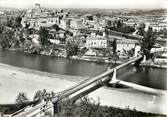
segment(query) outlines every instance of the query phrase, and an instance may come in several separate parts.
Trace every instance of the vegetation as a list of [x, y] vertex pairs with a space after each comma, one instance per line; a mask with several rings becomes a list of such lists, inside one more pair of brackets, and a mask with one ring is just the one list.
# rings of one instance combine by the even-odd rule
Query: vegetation
[[17, 16], [15, 19], [14, 24], [14, 28], [22, 27], [21, 26], [21, 20], [22, 20], [21, 16]]
[[[58, 116], [65, 117], [166, 117], [165, 115], [161, 115], [148, 113], [139, 112], [136, 110], [135, 109], [131, 110], [127, 107], [126, 109], [123, 109], [106, 106], [101, 106], [100, 104], [100, 100], [94, 100], [93, 98], [83, 97], [84, 98], [80, 98], [77, 102], [73, 103], [72, 101], [68, 100], [59, 100], [59, 102], [56, 108], [58, 113], [57, 114]], [[55, 93], [52, 92], [50, 93], [44, 89], [36, 92], [35, 96], [34, 94], [34, 99], [38, 101], [26, 102], [25, 104], [22, 100], [22, 103], [19, 103], [15, 105], [4, 105], [0, 106], [0, 111], [6, 114], [13, 113], [26, 106], [35, 104], [40, 100], [44, 98], [44, 96], [46, 100], [47, 95], [51, 94], [52, 93], [53, 93], [55, 97]], [[52, 117], [50, 113], [44, 111], [45, 115]], [[19, 93], [19, 95], [26, 95], [23, 93]]]
[[51, 27], [53, 28], [57, 31], [61, 30], [60, 29], [60, 27], [56, 24], [55, 24]]
[[10, 48], [12, 44], [12, 42], [14, 38], [14, 31], [7, 29], [3, 30], [3, 31], [0, 35], [0, 46], [3, 48]]
[[14, 104], [1, 104], [0, 107], [0, 112], [4, 113], [5, 114], [12, 114], [16, 112], [17, 111], [18, 111], [23, 108], [29, 105], [35, 104], [38, 102], [34, 101], [33, 101], [31, 102], [20, 103]]
[[116, 64], [117, 56], [117, 51], [116, 53], [117, 47], [117, 42], [115, 38], [112, 44], [113, 50], [113, 57], [115, 61], [115, 65]]
[[82, 97], [84, 98], [79, 99], [77, 103], [73, 103], [69, 101], [68, 101], [61, 103], [61, 109], [59, 106], [58, 110], [59, 110], [58, 116], [65, 117], [166, 117], [163, 115], [159, 115], [148, 113], [139, 112], [136, 110], [135, 109], [131, 110], [127, 107], [126, 109], [122, 109], [111, 107], [105, 106], [101, 106], [99, 101], [100, 100], [96, 101], [94, 99], [86, 97]]
[[146, 24], [144, 23], [140, 23], [137, 27], [138, 33], [139, 35], [144, 36], [145, 32]]
[[2, 34], [4, 29], [3, 23], [2, 25], [0, 22], [0, 34]]
[[125, 25], [121, 19], [117, 19], [119, 20], [115, 20], [113, 23], [110, 21], [109, 20], [106, 26], [107, 29], [108, 27], [108, 29], [120, 32], [125, 33], [133, 33], [135, 30], [135, 28], [131, 26], [127, 26], [126, 23]]
[[16, 98], [15, 102], [16, 100], [16, 103], [22, 103], [30, 101], [29, 100], [26, 94], [27, 93], [21, 92], [20, 92]]
[[144, 28], [140, 29], [141, 31], [141, 36], [142, 34], [143, 38], [140, 42], [141, 48], [144, 55], [146, 55], [146, 59], [150, 59], [151, 57], [150, 50], [152, 49], [156, 42], [155, 32], [153, 31], [152, 27], [149, 27], [147, 31], [143, 31], [141, 30], [144, 30]]
[[22, 20], [21, 16], [17, 16], [15, 17], [7, 17], [7, 20], [5, 25], [11, 28], [15, 28], [14, 29], [21, 27], [21, 20]]
[[71, 57], [72, 56], [77, 55], [79, 50], [78, 44], [74, 42], [67, 42], [66, 47], [67, 54], [67, 58]]
[[39, 39], [42, 46], [49, 44], [49, 40], [48, 39], [49, 35], [49, 31], [44, 27], [40, 27], [39, 34], [40, 38], [39, 36], [40, 39]]
[[51, 99], [52, 98], [56, 95], [55, 94], [52, 90], [52, 92], [47, 92], [46, 89], [42, 89], [44, 90], [38, 90], [35, 94], [33, 98], [34, 101], [38, 100], [38, 101]]

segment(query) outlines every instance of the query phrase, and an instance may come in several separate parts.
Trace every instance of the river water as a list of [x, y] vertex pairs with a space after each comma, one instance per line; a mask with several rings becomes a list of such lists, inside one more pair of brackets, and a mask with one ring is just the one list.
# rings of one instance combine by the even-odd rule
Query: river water
[[[59, 74], [68, 75], [73, 75], [77, 76], [90, 77], [95, 76], [103, 72], [107, 69], [108, 65], [109, 64], [100, 63], [88, 62], [84, 61], [72, 60], [47, 56], [30, 54], [26, 53], [19, 52], [0, 49], [0, 62], [14, 66], [32, 69], [42, 71]], [[117, 72], [117, 78], [126, 81], [131, 82], [145, 86], [146, 86], [158, 89], [167, 89], [167, 69], [150, 68], [142, 67], [128, 66], [124, 68], [123, 68]], [[115, 65], [110, 65], [111, 67]]]

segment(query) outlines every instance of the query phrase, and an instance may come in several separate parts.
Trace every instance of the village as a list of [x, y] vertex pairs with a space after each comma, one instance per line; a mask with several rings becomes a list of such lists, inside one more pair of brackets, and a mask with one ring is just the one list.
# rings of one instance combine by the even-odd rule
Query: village
[[[39, 4], [35, 4], [35, 7], [20, 13], [19, 14], [16, 19], [18, 21], [14, 30], [11, 24], [12, 24], [12, 20], [9, 16], [6, 20], [8, 21], [7, 30], [13, 30], [13, 37], [15, 41], [11, 41], [7, 44], [3, 44], [3, 38], [1, 41], [1, 48], [6, 48], [12, 50], [22, 51], [34, 54], [40, 54], [59, 57], [76, 59], [83, 60], [101, 62], [110, 62], [121, 63], [125, 61], [134, 55], [135, 48], [138, 48], [138, 51], [140, 51], [141, 45], [141, 41], [144, 37], [140, 35], [141, 29], [147, 31], [151, 27], [153, 31], [157, 34], [155, 38], [157, 40], [154, 45], [155, 46], [150, 48], [150, 53], [154, 54], [154, 62], [160, 64], [167, 62], [166, 57], [167, 57], [165, 44], [167, 40], [165, 32], [158, 37], [159, 33], [167, 31], [167, 20], [165, 16], [151, 18], [143, 16], [144, 17], [112, 16], [104, 16], [96, 14], [95, 15], [87, 13], [83, 15], [74, 13], [67, 12], [60, 9], [56, 11], [44, 8]], [[1, 19], [5, 13], [6, 12], [1, 12]], [[114, 54], [116, 51], [116, 55]]]

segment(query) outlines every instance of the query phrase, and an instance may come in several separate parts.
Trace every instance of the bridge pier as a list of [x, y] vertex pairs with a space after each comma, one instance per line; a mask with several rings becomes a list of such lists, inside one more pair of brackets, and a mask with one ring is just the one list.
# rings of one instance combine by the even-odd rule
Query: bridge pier
[[57, 115], [58, 113], [58, 101], [57, 101], [53, 103], [53, 115]]

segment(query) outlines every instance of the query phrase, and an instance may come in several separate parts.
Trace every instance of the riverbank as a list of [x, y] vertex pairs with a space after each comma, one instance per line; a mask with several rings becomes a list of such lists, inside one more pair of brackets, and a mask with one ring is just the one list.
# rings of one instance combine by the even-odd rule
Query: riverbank
[[127, 108], [131, 110], [135, 109], [135, 110], [148, 113], [161, 114], [167, 115], [167, 107], [166, 109], [167, 101], [167, 94], [165, 95], [158, 95], [146, 93], [135, 90], [131, 88], [118, 88], [106, 87], [102, 87], [93, 92], [89, 94], [89, 98], [90, 97], [97, 100], [100, 99], [100, 105], [105, 106], [109, 106], [122, 109], [126, 109]]
[[158, 62], [153, 62], [152, 60], [148, 60], [144, 62], [142, 62], [141, 61], [140, 66], [148, 67], [159, 68], [167, 69], [167, 63], [165, 61], [164, 63], [162, 62], [156, 63]]
[[10, 49], [5, 49], [8, 50], [13, 51], [26, 53], [30, 54], [41, 55], [60, 58], [75, 60], [84, 61], [91, 62], [102, 63], [106, 63], [106, 64], [108, 63], [119, 64], [123, 63], [129, 59], [117, 59], [116, 61], [112, 59], [109, 60], [108, 57], [98, 56], [72, 56], [68, 58], [67, 57], [67, 55], [66, 50], [58, 48], [57, 50], [54, 50], [50, 48], [51, 49], [47, 49], [39, 52], [33, 50], [33, 51], [30, 49], [16, 49], [14, 48]]
[[142, 66], [147, 67], [160, 68], [167, 69], [167, 65], [160, 65], [154, 64], [150, 65], [146, 64], [139, 64]]
[[122, 59], [117, 59], [116, 61], [111, 59], [109, 61], [108, 57], [104, 57], [90, 56], [83, 56], [81, 57], [72, 57], [72, 59], [85, 61], [92, 62], [102, 63], [106, 63], [119, 64], [123, 63], [129, 59], [124, 59], [120, 60]]
[[54, 74], [43, 72], [33, 70], [22, 68], [15, 67], [3, 64], [0, 63], [0, 104], [13, 103], [15, 102], [15, 99], [19, 92], [25, 92], [31, 101], [34, 95], [37, 90], [45, 89], [49, 91], [59, 92], [60, 91], [67, 89], [67, 88], [72, 86], [82, 79], [81, 77], [71, 76], [62, 75]]

